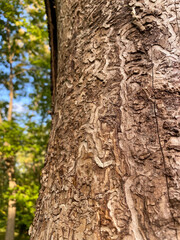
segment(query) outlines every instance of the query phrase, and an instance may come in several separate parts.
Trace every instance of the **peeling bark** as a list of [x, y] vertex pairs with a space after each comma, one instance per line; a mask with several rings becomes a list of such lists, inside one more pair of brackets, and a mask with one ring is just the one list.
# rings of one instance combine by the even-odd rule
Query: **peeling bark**
[[110, 1], [106, 0], [56, 0], [58, 51], [57, 73], [55, 103], [52, 127], [45, 166], [42, 173], [41, 186], [35, 218], [30, 230], [31, 240], [66, 240], [108, 240], [112, 239], [119, 240], [180, 240], [180, 164], [179, 145], [180, 141], [179, 128], [179, 89], [180, 77], [179, 16], [180, 2], [168, 0], [114, 0]]

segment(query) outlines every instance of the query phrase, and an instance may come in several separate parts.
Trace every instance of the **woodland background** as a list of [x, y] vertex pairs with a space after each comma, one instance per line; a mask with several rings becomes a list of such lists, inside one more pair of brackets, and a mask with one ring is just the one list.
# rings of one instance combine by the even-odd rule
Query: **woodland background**
[[[46, 14], [43, 0], [1, 0], [0, 3], [0, 240], [4, 238], [6, 228], [8, 205], [10, 199], [15, 198], [16, 204], [15, 233], [15, 239], [22, 240], [29, 239], [28, 230], [34, 215], [36, 200], [38, 196], [40, 175], [44, 157], [46, 150], [51, 118], [48, 112], [51, 104], [50, 79], [50, 54]], [[12, 190], [9, 186], [8, 170], [13, 161], [13, 178], [16, 184], [14, 194], [12, 194]]]

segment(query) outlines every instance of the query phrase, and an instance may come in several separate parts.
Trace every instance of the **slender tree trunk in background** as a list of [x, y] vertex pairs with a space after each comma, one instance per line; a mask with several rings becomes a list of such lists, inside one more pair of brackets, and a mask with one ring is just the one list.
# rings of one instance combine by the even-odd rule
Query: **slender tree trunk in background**
[[179, 42], [180, 2], [171, 0], [88, 0], [56, 0], [58, 47], [57, 79], [54, 93], [55, 105], [52, 127], [45, 166], [42, 173], [41, 186], [36, 213], [32, 227], [30, 228], [31, 240], [107, 240], [111, 239], [120, 240], [180, 240], [180, 163], [179, 147], [180, 139], [178, 125], [180, 105], [178, 92], [180, 80], [180, 47]]
[[0, 108], [0, 125], [2, 123], [2, 119], [1, 110]]
[[[15, 223], [16, 207], [16, 200], [12, 198], [13, 199], [9, 199], [8, 204], [8, 213], [6, 231], [5, 240], [14, 240]], [[12, 63], [13, 55], [11, 54], [11, 50], [10, 37], [8, 33], [9, 33], [7, 28], [7, 35], [9, 38], [9, 43], [8, 47], [9, 51], [9, 59], [10, 69], [9, 80], [8, 85], [9, 83], [9, 92], [10, 90], [9, 97], [9, 106], [8, 110], [7, 119], [8, 121], [12, 121], [13, 100], [14, 95], [13, 82], [13, 70]], [[16, 184], [14, 177], [15, 166], [14, 157], [15, 156], [13, 156], [6, 160], [6, 163], [8, 167], [8, 175], [9, 187], [12, 191], [12, 197], [14, 196], [15, 198], [15, 192], [13, 189], [15, 188]]]
[[[16, 200], [14, 199], [9, 199], [8, 204], [8, 213], [7, 224], [6, 231], [5, 240], [13, 240], [14, 238], [15, 221], [16, 209]], [[9, 188], [13, 189], [16, 186], [16, 182], [15, 182], [13, 177], [14, 173], [14, 163], [13, 158], [9, 163], [10, 165], [8, 171]], [[13, 197], [15, 193], [15, 192], [13, 190], [12, 195]]]
[[[16, 209], [16, 200], [15, 198], [13, 199], [9, 199], [8, 204], [8, 211], [7, 224], [6, 231], [5, 240], [14, 240], [15, 221]], [[12, 189], [15, 188], [16, 184], [14, 176], [15, 167], [14, 156], [6, 160], [6, 162], [8, 169], [8, 175], [9, 187], [12, 191], [12, 196], [16, 197], [15, 196], [15, 191]], [[10, 87], [10, 97], [8, 113], [8, 121], [11, 121], [12, 119], [13, 98], [13, 88], [12, 77], [10, 73], [10, 79], [9, 83]]]
[[13, 102], [14, 93], [13, 84], [13, 65], [12, 67], [13, 61], [13, 56], [14, 56], [12, 52], [11, 51], [11, 43], [10, 34], [9, 23], [7, 23], [6, 34], [7, 32], [8, 46], [8, 53], [9, 57], [8, 55], [9, 71], [9, 80], [8, 85], [10, 94], [9, 92], [9, 106], [8, 111], [7, 120], [10, 121], [12, 120], [12, 116]]
[[9, 97], [9, 104], [8, 113], [7, 120], [10, 121], [12, 120], [12, 116], [13, 104], [13, 96], [14, 98], [13, 94], [14, 96], [13, 85], [13, 78], [12, 67], [12, 63], [10, 63], [10, 69], [9, 84], [9, 92], [10, 90]]

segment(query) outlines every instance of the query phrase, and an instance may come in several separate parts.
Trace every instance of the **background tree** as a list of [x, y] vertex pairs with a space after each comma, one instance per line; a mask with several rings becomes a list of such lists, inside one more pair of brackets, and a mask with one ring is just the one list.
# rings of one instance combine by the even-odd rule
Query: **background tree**
[[[0, 47], [1, 51], [0, 66], [1, 83], [0, 122], [0, 155], [1, 159], [0, 164], [0, 172], [1, 176], [0, 185], [1, 200], [0, 223], [1, 230], [4, 230], [6, 220], [7, 221], [6, 234], [6, 240], [10, 240], [14, 239], [14, 227], [21, 237], [27, 237], [27, 230], [33, 217], [34, 207], [35, 201], [37, 197], [39, 186], [40, 171], [43, 161], [47, 142], [50, 119], [48, 115], [48, 109], [50, 105], [49, 60], [49, 53], [47, 27], [44, 4], [42, 0], [38, 1], [20, 1], [14, 0], [6, 1], [4, 0], [0, 2]], [[14, 226], [15, 222], [15, 214], [16, 216], [16, 226]], [[15, 109], [20, 108], [20, 113]]]
[[[95, 1], [74, 0], [76, 1], [55, 1], [54, 9], [48, 9], [49, 14], [56, 8], [56, 23], [52, 23], [52, 15], [49, 15], [50, 26], [57, 26], [58, 51], [56, 53], [58, 59], [56, 84], [54, 94], [55, 102], [52, 127], [45, 166], [42, 173], [40, 194], [37, 205], [36, 216], [30, 229], [31, 240], [60, 239], [74, 240], [93, 239], [153, 240], [157, 239], [176, 240], [180, 239], [180, 221], [179, 154], [179, 94], [178, 96], [180, 67], [179, 28], [179, 3], [165, 0], [151, 1], [152, 0]], [[46, 1], [48, 6], [53, 1]]]

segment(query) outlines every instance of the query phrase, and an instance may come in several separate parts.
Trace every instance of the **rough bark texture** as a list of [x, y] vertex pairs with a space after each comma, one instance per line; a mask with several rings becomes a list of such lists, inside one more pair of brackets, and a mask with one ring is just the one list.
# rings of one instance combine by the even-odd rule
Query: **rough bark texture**
[[172, 0], [81, 0], [56, 0], [58, 39], [58, 72], [55, 97], [55, 111], [46, 161], [42, 174], [41, 187], [35, 218], [30, 231], [32, 240], [113, 240], [180, 240], [180, 152], [179, 118], [179, 92], [180, 71], [179, 18], [180, 2]]

